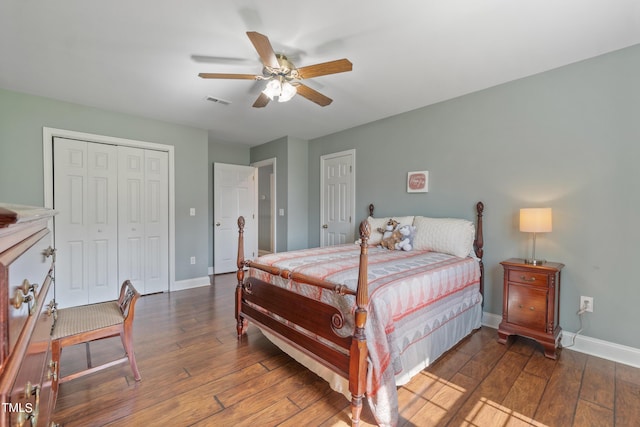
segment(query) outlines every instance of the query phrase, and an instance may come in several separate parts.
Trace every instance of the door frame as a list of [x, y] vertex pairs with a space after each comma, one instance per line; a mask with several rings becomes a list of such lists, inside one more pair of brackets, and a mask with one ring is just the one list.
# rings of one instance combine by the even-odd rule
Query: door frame
[[175, 173], [174, 146], [169, 145], [87, 133], [47, 127], [43, 127], [43, 164], [44, 186], [44, 206], [52, 209], [54, 204], [53, 185], [53, 138], [57, 137], [80, 140], [90, 142], [132, 147], [168, 152], [168, 184], [169, 210], [168, 214], [169, 224], [168, 236], [169, 262], [168, 284], [170, 293], [175, 287]]
[[351, 218], [355, 219], [356, 179], [356, 149], [350, 149], [344, 151], [323, 155], [320, 158], [320, 220], [319, 229], [320, 237], [319, 241], [321, 246], [325, 246], [324, 237], [321, 226], [326, 222], [324, 216], [325, 184], [325, 161], [334, 158], [350, 155], [352, 159], [352, 171], [350, 183], [351, 189]]
[[[277, 158], [273, 158], [267, 159], [251, 163], [251, 166], [258, 168], [271, 165], [273, 170], [273, 187], [271, 191], [272, 204], [271, 209], [271, 242], [272, 252], [275, 253], [277, 252], [277, 172], [276, 170]], [[258, 173], [258, 179], [259, 181], [259, 171]], [[258, 181], [258, 187], [260, 183]]]

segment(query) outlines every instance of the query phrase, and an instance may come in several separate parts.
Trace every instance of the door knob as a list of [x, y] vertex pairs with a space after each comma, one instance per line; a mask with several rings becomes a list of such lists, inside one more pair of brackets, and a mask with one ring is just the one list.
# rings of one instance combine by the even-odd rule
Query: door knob
[[324, 224], [323, 226], [322, 224], [322, 228], [327, 229], [328, 228], [328, 224]]
[[219, 226], [222, 224], [220, 222], [215, 222], [217, 223], [214, 225]]

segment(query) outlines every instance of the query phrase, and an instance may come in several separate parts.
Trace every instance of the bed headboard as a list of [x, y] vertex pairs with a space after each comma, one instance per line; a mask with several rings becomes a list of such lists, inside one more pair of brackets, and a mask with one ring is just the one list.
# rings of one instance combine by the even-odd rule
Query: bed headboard
[[[483, 231], [483, 216], [484, 206], [483, 202], [480, 201], [476, 203], [476, 218], [475, 235], [473, 243], [473, 247], [475, 254], [479, 261], [480, 273], [480, 291], [484, 298], [484, 271], [483, 258], [484, 252], [483, 248], [484, 244]], [[373, 218], [375, 206], [372, 202], [368, 207], [369, 216]]]

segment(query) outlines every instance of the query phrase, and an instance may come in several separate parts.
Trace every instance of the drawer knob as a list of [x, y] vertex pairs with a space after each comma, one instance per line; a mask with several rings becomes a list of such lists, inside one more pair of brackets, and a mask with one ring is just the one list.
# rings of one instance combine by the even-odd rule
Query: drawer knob
[[534, 282], [536, 280], [535, 277], [528, 277], [524, 275], [522, 275], [520, 276], [521, 280], [525, 281]]
[[536, 310], [535, 309], [535, 308], [536, 307], [532, 306], [528, 308], [532, 311]]

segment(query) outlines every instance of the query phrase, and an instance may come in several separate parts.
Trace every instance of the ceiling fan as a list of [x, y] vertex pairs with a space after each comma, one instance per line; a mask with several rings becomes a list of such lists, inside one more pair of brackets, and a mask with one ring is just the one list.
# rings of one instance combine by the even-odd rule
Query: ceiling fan
[[352, 64], [348, 59], [343, 59], [297, 68], [289, 61], [285, 55], [275, 53], [267, 36], [256, 32], [246, 32], [259, 55], [264, 67], [261, 75], [247, 74], [199, 73], [199, 77], [207, 79], [234, 79], [263, 80], [268, 81], [265, 89], [254, 102], [253, 107], [258, 108], [264, 107], [272, 100], [276, 99], [280, 102], [285, 102], [291, 99], [296, 93], [309, 100], [323, 107], [329, 105], [333, 100], [306, 85], [302, 84], [300, 80], [331, 74], [352, 71]]

